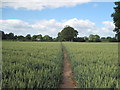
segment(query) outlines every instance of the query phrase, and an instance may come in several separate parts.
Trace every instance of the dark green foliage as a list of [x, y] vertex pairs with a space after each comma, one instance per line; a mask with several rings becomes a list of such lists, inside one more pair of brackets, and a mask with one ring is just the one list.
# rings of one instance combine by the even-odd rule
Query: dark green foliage
[[43, 37], [43, 41], [52, 41], [52, 37], [48, 36], [50, 35], [46, 35]]
[[112, 38], [108, 41], [111, 42], [117, 42], [117, 39], [116, 38]]
[[30, 41], [31, 39], [31, 35], [29, 34], [27, 34], [25, 38], [26, 38], [26, 40]]
[[101, 41], [104, 42], [117, 42], [117, 39], [114, 37], [101, 37]]
[[120, 41], [120, 32], [118, 32], [115, 36], [115, 37], [119, 43]]
[[1, 31], [0, 32], [2, 32], [2, 39], [11, 40], [15, 39], [14, 38], [14, 33], [5, 34], [3, 31]]
[[38, 37], [36, 38], [38, 41], [42, 41], [43, 39], [42, 35], [40, 34], [36, 36]]
[[101, 40], [102, 42], [106, 42], [106, 38], [105, 37], [101, 37]]
[[32, 37], [32, 41], [37, 41], [37, 38], [36, 40], [37, 36], [38, 35], [33, 35]]
[[14, 39], [14, 34], [13, 33], [9, 33], [9, 35], [8, 33], [9, 39]]
[[77, 29], [76, 31], [73, 27], [67, 26], [61, 31], [61, 34], [59, 33], [60, 36], [63, 41], [73, 41], [74, 38], [77, 37], [78, 34]]
[[33, 35], [32, 37], [32, 41], [42, 41], [43, 39], [42, 35], [40, 34], [38, 35]]
[[[0, 34], [0, 36], [2, 40], [12, 40], [25, 41], [53, 41], [52, 37], [48, 36], [50, 35], [45, 35], [44, 37], [40, 34], [38, 35], [34, 35], [32, 36], [29, 34], [28, 33], [25, 37], [21, 35], [17, 36], [16, 34], [15, 37], [13, 33], [6, 34], [2, 31], [0, 31], [1, 36]], [[57, 41], [59, 40], [57, 39], [56, 39]]]
[[62, 41], [61, 32], [59, 32], [58, 35], [57, 39], [58, 41]]
[[17, 36], [17, 40], [21, 41], [25, 41], [25, 37], [21, 35], [19, 36]]
[[2, 37], [2, 39], [6, 39], [5, 33], [2, 31], [0, 31], [1, 36], [0, 37]]
[[92, 35], [92, 33], [89, 37], [89, 42], [100, 42], [101, 40], [100, 41], [100, 36], [98, 35]]
[[75, 37], [73, 41], [76, 42], [85, 42], [85, 38], [83, 37], [77, 37], [76, 39]]
[[[75, 29], [74, 31], [72, 35], [74, 35], [74, 37], [69, 34], [68, 35], [67, 32], [69, 33], [69, 31], [68, 29], [65, 29], [66, 31], [62, 31], [65, 33], [65, 36], [63, 36], [68, 38], [64, 39], [66, 38], [63, 38], [62, 33], [63, 32], [59, 32], [58, 35], [58, 37], [57, 38], [53, 38], [48, 35], [42, 36], [41, 34], [37, 35], [30, 36], [32, 35], [29, 34], [25, 36], [27, 37], [25, 37], [21, 35], [18, 36], [13, 34], [13, 33], [6, 34], [2, 31], [0, 31], [1, 36], [0, 34], [0, 36], [2, 40], [8, 40], [23, 41], [46, 41], [44, 42], [49, 41], [55, 42], [60, 41], [66, 41], [81, 42], [89, 42], [87, 41], [92, 42], [101, 42], [99, 41], [106, 42], [117, 42], [117, 38], [120, 38], [120, 33], [116, 34], [116, 36], [114, 37], [101, 37], [101, 39], [99, 35], [90, 35], [89, 38], [85, 36], [86, 37], [77, 37], [78, 33]], [[72, 33], [71, 31], [73, 31], [73, 29], [73, 28], [69, 26], [67, 26], [67, 27], [72, 29], [72, 30], [71, 29], [70, 31]]]
[[105, 39], [109, 42], [116, 42], [118, 40], [115, 38], [108, 37]]
[[15, 35], [13, 40], [17, 40], [17, 35]]
[[116, 2], [115, 3], [116, 7], [114, 7], [115, 12], [111, 15], [113, 18], [113, 20], [115, 24], [115, 29], [112, 31], [116, 32], [117, 36], [116, 34], [117, 38], [117, 40], [120, 41], [120, 33], [119, 35], [120, 31], [120, 1]]

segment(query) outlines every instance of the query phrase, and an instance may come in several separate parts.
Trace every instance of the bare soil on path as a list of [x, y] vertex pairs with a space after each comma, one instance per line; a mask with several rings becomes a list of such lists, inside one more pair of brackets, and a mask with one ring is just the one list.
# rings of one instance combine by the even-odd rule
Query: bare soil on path
[[63, 74], [63, 79], [61, 85], [60, 83], [60, 88], [76, 88], [76, 87], [75, 84], [76, 86], [76, 81], [72, 80], [72, 71], [71, 67], [69, 59], [68, 61], [68, 56], [66, 51], [64, 50], [63, 49], [64, 57], [63, 68], [63, 72], [62, 76]]

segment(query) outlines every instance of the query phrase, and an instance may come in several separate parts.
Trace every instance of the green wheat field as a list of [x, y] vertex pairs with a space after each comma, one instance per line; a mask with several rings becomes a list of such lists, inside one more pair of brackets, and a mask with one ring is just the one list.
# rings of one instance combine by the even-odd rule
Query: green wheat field
[[118, 75], [120, 72], [118, 72], [118, 43], [95, 43], [67, 42], [17, 42], [3, 41], [2, 46], [2, 58], [3, 62], [2, 69], [2, 88], [58, 88], [62, 78], [63, 57], [63, 52], [62, 47], [64, 47], [68, 54], [72, 69], [73, 73], [73, 77], [72, 77], [77, 83], [77, 87], [82, 88], [118, 88]]

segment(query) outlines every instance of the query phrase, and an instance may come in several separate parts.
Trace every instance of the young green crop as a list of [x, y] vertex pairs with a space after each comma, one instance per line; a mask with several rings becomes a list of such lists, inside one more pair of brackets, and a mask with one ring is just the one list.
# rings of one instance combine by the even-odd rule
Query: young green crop
[[44, 42], [3, 42], [2, 53], [3, 57], [2, 80], [2, 88], [54, 88], [58, 87], [60, 82], [62, 69], [62, 63], [63, 57], [60, 43]]
[[69, 58], [71, 61], [73, 72], [74, 76], [72, 77], [78, 82], [77, 87], [84, 88], [118, 88], [118, 55], [118, 44], [116, 43], [78, 43], [66, 42], [68, 43], [63, 43], [66, 48], [67, 51], [69, 55]]
[[[63, 55], [60, 43], [54, 42], [56, 43], [48, 42], [3, 42], [2, 53], [3, 57], [2, 74], [2, 87], [5, 88], [58, 88], [61, 78]], [[116, 43], [74, 43], [70, 42], [68, 43], [63, 43], [65, 47], [68, 52], [69, 57], [71, 61], [73, 73], [74, 74], [73, 78], [78, 82], [77, 87], [86, 88], [114, 88], [118, 87], [118, 47]]]

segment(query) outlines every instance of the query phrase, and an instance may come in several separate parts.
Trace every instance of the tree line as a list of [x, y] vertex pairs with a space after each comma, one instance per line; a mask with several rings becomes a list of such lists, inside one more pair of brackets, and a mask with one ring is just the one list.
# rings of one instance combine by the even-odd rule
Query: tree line
[[115, 3], [116, 7], [114, 7], [115, 12], [110, 16], [114, 18], [113, 19], [115, 25], [115, 29], [112, 31], [116, 32], [115, 37], [101, 37], [98, 35], [94, 35], [92, 34], [88, 36], [90, 37], [77, 37], [78, 33], [79, 32], [72, 27], [70, 26], [65, 26], [61, 32], [59, 32], [57, 37], [55, 38], [50, 37], [52, 36], [46, 35], [44, 36], [40, 34], [39, 35], [35, 35], [31, 36], [30, 34], [25, 35], [27, 36], [17, 35], [19, 36], [15, 35], [14, 34], [14, 33], [5, 34], [4, 31], [0, 31], [1, 35], [2, 34], [1, 38], [2, 36], [2, 40], [14, 40], [18, 41], [16, 40], [21, 41], [67, 41], [82, 42], [120, 42], [120, 1], [116, 2]]
[[16, 35], [13, 33], [12, 32], [8, 34], [5, 34], [4, 31], [0, 31], [0, 32], [2, 35], [2, 40], [7, 40], [20, 41], [53, 41], [53, 38], [48, 35], [42, 36], [41, 34], [37, 35], [35, 35], [31, 36], [30, 34], [25, 35], [27, 36], [20, 35]]
[[5, 31], [0, 31], [1, 35], [2, 34], [1, 38], [2, 36], [2, 40], [6, 40], [19, 41], [42, 41], [40, 42], [44, 41], [49, 42], [66, 41], [81, 42], [116, 42], [118, 41], [117, 38], [113, 37], [101, 37], [98, 35], [94, 35], [92, 34], [88, 36], [90, 37], [77, 37], [78, 33], [79, 32], [72, 27], [68, 26], [67, 26], [60, 32], [59, 32], [57, 37], [55, 38], [52, 37], [48, 35], [44, 35], [44, 36], [40, 34], [38, 35], [33, 35], [27, 34], [26, 36], [20, 35], [16, 35], [13, 33], [11, 33], [7, 34], [3, 32]]

